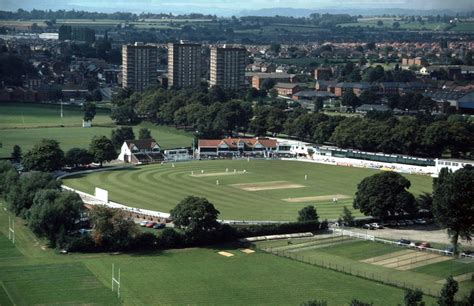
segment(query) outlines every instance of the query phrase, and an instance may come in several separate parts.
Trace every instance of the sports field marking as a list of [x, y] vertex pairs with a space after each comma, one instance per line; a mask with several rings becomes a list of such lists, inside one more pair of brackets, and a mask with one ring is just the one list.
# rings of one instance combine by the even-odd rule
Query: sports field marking
[[406, 254], [410, 254], [414, 251], [410, 250], [404, 250], [400, 251], [394, 252], [379, 256], [369, 258], [361, 260], [361, 262], [368, 263], [373, 263], [375, 264], [377, 262], [395, 257], [402, 256]]
[[192, 174], [189, 176], [194, 177], [205, 177], [220, 176], [237, 175], [247, 174], [248, 172], [241, 171], [237, 171], [238, 172], [220, 172], [210, 173], [196, 174]]
[[427, 265], [433, 264], [450, 260], [452, 259], [448, 256], [442, 255], [437, 255], [437, 257], [433, 257], [429, 259], [421, 260], [417, 262], [398, 267], [397, 269], [402, 271], [414, 269], [420, 267]]
[[250, 249], [243, 249], [240, 251], [246, 254], [250, 254], [255, 253], [255, 251]]
[[292, 183], [285, 181], [270, 181], [270, 182], [248, 183], [239, 184], [235, 184], [229, 185], [246, 191], [259, 191], [268, 190], [285, 189], [289, 189], [302, 188], [307, 186]]
[[312, 202], [315, 201], [325, 201], [334, 200], [332, 199], [336, 198], [339, 200], [347, 199], [351, 199], [351, 197], [347, 195], [341, 194], [337, 194], [333, 195], [317, 196], [307, 197], [291, 198], [281, 199], [284, 201], [292, 203]]
[[[453, 277], [454, 279], [455, 280], [459, 282], [467, 281], [471, 280], [474, 275], [474, 273], [472, 272], [468, 273], [467, 273]], [[442, 279], [440, 280], [439, 280], [435, 283], [444, 284], [446, 283], [446, 279]]]
[[233, 254], [228, 252], [222, 251], [221, 251], [217, 253], [219, 254], [219, 255], [227, 257], [231, 257], [235, 255]]

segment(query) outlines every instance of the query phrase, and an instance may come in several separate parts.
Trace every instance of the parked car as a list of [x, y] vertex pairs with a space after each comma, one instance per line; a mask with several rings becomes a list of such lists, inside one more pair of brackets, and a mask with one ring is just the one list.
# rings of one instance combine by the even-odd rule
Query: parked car
[[418, 242], [420, 243], [416, 243], [416, 248], [421, 249], [419, 250], [423, 250], [427, 248], [431, 248], [431, 244], [427, 242]]
[[153, 221], [148, 221], [150, 222], [147, 222], [145, 226], [148, 228], [153, 228], [153, 226], [157, 223]]
[[372, 223], [371, 226], [375, 229], [382, 229], [384, 228], [382, 224], [376, 223]]
[[425, 225], [427, 224], [426, 220], [422, 219], [415, 219], [414, 222], [415, 224], [420, 225]]
[[400, 245], [410, 245], [411, 243], [411, 241], [406, 239], [401, 239], [397, 241], [397, 244]]
[[165, 227], [165, 224], [163, 223], [157, 223], [153, 225], [153, 229], [161, 229]]
[[406, 226], [406, 222], [402, 220], [400, 221], [398, 221], [397, 224], [398, 227], [402, 227]]
[[444, 251], [445, 255], [452, 255], [454, 251], [454, 247], [452, 246], [447, 247]]
[[413, 224], [415, 223], [411, 220], [405, 220], [405, 223], [409, 226], [415, 225]]
[[363, 227], [364, 229], [375, 230], [375, 227], [371, 224], [364, 224]]
[[464, 250], [460, 255], [463, 257], [474, 257], [474, 251], [468, 250]]
[[147, 225], [148, 221], [141, 221], [140, 224], [140, 226], [145, 227]]

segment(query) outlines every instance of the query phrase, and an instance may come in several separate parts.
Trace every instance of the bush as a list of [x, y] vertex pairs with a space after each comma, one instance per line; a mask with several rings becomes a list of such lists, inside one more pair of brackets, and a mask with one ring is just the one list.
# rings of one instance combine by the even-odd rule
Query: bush
[[157, 243], [158, 247], [162, 249], [175, 248], [180, 248], [185, 246], [185, 238], [183, 234], [171, 228], [166, 228], [162, 231], [161, 235], [159, 235], [157, 239]]

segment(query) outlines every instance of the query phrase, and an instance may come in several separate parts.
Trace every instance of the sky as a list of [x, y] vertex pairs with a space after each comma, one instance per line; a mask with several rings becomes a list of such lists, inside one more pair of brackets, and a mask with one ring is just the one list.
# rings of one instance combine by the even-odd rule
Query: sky
[[313, 9], [342, 8], [347, 9], [351, 8], [356, 9], [379, 8], [395, 8], [423, 10], [440, 9], [449, 9], [457, 11], [470, 10], [474, 10], [474, 0], [0, 0], [0, 10], [16, 10], [19, 8], [30, 10], [34, 8], [39, 9], [67, 9], [105, 11], [105, 12], [118, 11], [128, 11], [136, 13], [144, 12], [184, 13], [195, 12], [215, 14], [230, 14], [237, 13], [243, 10], [254, 10], [266, 8], [284, 8]]

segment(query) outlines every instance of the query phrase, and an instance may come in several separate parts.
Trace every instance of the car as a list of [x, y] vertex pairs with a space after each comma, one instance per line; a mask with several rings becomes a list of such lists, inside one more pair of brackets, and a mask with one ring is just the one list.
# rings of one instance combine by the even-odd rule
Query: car
[[147, 225], [148, 221], [141, 221], [140, 224], [140, 226], [145, 227]]
[[415, 246], [417, 246], [415, 247], [421, 250], [423, 250], [427, 248], [431, 248], [431, 244], [427, 242], [419, 242], [418, 244], [417, 242]]
[[371, 229], [372, 225], [371, 227], [371, 224], [364, 224], [362, 227], [362, 228], [367, 229]]
[[444, 254], [447, 255], [452, 255], [454, 251], [454, 247], [452, 246], [447, 247], [444, 251]]
[[384, 228], [382, 224], [376, 223], [372, 223], [371, 226], [375, 229], [382, 229]]
[[422, 219], [415, 219], [414, 222], [415, 224], [420, 225], [425, 225], [427, 224], [426, 220]]
[[153, 226], [157, 223], [153, 221], [150, 221], [146, 223], [145, 227], [149, 228], [153, 228]]
[[402, 220], [400, 221], [398, 221], [397, 224], [398, 227], [402, 227], [406, 226], [406, 222]]
[[400, 245], [410, 245], [411, 243], [411, 241], [406, 239], [401, 239], [397, 241], [397, 244]]
[[411, 220], [405, 220], [405, 223], [409, 226], [415, 225], [413, 224], [415, 223]]
[[160, 229], [165, 228], [166, 224], [162, 223], [157, 223], [153, 225], [153, 229]]
[[469, 250], [465, 250], [459, 254], [463, 257], [474, 257], [474, 251]]

